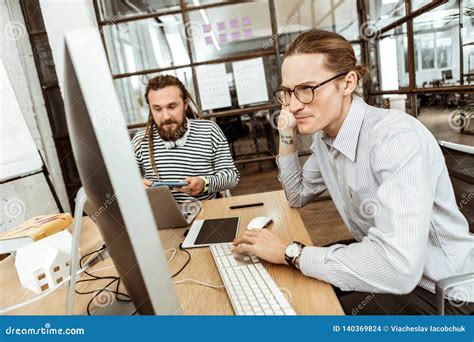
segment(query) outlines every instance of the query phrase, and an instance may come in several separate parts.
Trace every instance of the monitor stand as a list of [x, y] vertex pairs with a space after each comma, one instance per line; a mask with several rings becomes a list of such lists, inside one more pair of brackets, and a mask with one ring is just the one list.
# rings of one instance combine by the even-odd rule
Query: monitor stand
[[[122, 302], [116, 301], [103, 307], [97, 307], [97, 309], [91, 311], [91, 316], [129, 316], [133, 314], [136, 310], [135, 306], [134, 306], [133, 302]], [[113, 295], [110, 291], [109, 294]], [[113, 294], [114, 298], [116, 296]]]

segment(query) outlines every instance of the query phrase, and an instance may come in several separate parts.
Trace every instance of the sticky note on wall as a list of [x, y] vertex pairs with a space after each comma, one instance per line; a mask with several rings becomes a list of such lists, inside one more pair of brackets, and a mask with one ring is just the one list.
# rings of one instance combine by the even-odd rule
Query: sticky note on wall
[[227, 34], [225, 33], [221, 33], [223, 34], [219, 34], [219, 42], [222, 43], [227, 43]]
[[239, 40], [241, 39], [241, 35], [240, 31], [235, 31], [237, 32], [232, 32], [232, 40], [235, 41]]
[[242, 23], [243, 26], [247, 26], [252, 24], [252, 19], [249, 17], [245, 17], [241, 19]]

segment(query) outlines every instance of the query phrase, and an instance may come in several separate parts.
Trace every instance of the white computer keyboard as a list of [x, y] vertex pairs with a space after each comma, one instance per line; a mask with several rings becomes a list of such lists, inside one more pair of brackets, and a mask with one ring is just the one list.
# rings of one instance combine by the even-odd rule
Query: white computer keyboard
[[234, 310], [237, 315], [296, 315], [296, 313], [290, 305], [279, 288], [270, 276], [257, 257], [253, 255], [233, 255], [231, 251], [232, 243], [224, 243], [210, 245], [210, 249], [229, 297], [233, 306]]

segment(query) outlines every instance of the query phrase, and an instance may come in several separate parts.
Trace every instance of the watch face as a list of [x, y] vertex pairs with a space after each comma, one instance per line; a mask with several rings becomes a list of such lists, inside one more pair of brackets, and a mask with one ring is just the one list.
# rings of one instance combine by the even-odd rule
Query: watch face
[[292, 243], [288, 245], [285, 251], [285, 253], [288, 257], [293, 258], [294, 258], [300, 255], [300, 248], [297, 244], [293, 243]]

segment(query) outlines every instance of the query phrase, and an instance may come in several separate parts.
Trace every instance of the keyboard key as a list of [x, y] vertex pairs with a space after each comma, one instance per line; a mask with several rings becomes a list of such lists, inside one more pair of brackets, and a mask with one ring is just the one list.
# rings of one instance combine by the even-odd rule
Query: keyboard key
[[236, 266], [237, 264], [237, 263], [234, 257], [232, 256], [228, 256], [229, 263], [233, 266]]
[[284, 307], [288, 306], [288, 302], [281, 292], [279, 293], [274, 294], [276, 299], [280, 305], [280, 306]]

